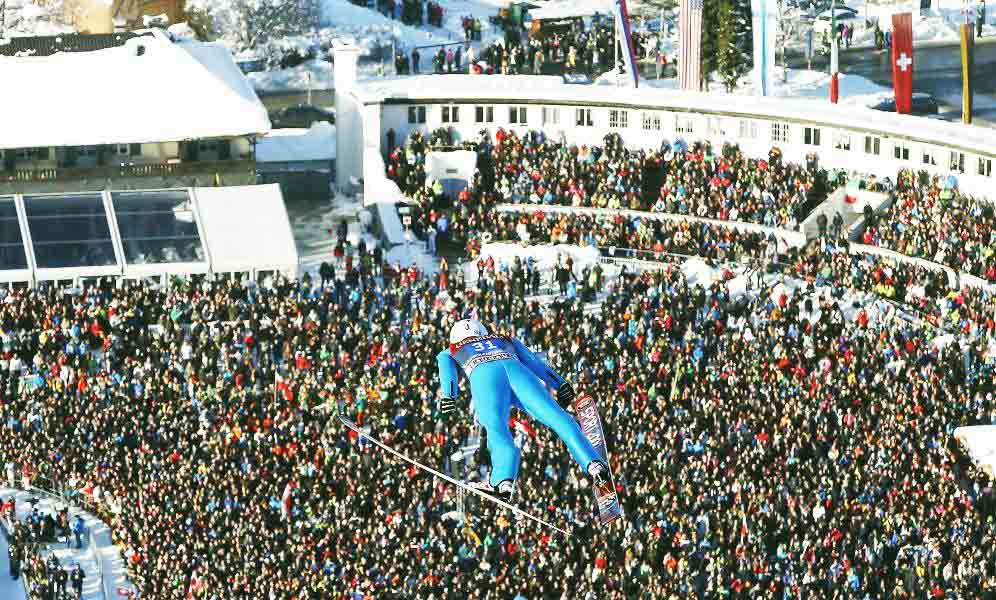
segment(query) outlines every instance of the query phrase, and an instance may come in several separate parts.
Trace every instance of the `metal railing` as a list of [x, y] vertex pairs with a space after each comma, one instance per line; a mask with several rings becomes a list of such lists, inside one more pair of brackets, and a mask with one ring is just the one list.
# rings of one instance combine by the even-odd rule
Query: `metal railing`
[[[70, 508], [77, 512], [88, 512], [102, 520], [106, 519], [100, 515], [100, 507], [93, 503], [86, 500], [85, 496], [77, 494], [71, 497], [65, 492], [56, 491], [59, 486], [47, 478], [39, 478], [43, 482], [47, 482], [56, 490], [39, 487], [36, 483], [39, 479], [32, 478], [30, 485], [25, 486], [25, 491], [45, 496]], [[87, 549], [93, 557], [100, 583], [101, 594], [105, 600], [111, 600], [117, 596], [108, 593], [107, 584], [100, 557], [96, 553], [96, 541], [93, 534], [92, 528], [87, 528], [86, 537], [88, 545]], [[31, 598], [25, 579], [22, 575], [22, 581], [25, 586], [26, 597]], [[71, 538], [67, 537], [67, 546]]]
[[0, 182], [39, 182], [110, 178], [186, 176], [205, 174], [244, 172], [248, 174], [255, 173], [255, 160], [233, 160], [196, 161], [173, 163], [157, 163], [118, 165], [107, 165], [88, 168], [83, 167], [0, 170]]

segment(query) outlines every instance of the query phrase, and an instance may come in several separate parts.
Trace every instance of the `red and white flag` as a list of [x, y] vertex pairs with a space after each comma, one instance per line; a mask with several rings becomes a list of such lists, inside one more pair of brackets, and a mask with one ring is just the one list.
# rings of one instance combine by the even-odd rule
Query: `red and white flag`
[[281, 501], [282, 513], [285, 520], [289, 520], [290, 518], [292, 502], [292, 490], [298, 486], [295, 481], [289, 481], [285, 487]]
[[679, 87], [683, 90], [699, 91], [701, 87], [701, 47], [703, 0], [681, 0], [679, 19], [680, 52], [678, 65]]
[[832, 36], [831, 43], [831, 52], [830, 71], [831, 75], [830, 86], [830, 99], [831, 103], [837, 103], [839, 98], [839, 75], [838, 46], [836, 36]]
[[914, 65], [913, 60], [913, 46], [912, 13], [899, 13], [892, 16], [893, 29], [892, 44], [893, 79], [897, 113], [910, 114], [912, 107], [912, 86]]

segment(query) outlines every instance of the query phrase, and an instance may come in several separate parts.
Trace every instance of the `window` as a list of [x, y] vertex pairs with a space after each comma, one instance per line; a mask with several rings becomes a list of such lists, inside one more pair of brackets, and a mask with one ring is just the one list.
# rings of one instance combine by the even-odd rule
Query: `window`
[[960, 173], [964, 173], [964, 153], [959, 152], [955, 151], [951, 151], [950, 154], [949, 165], [949, 169]]
[[645, 112], [641, 113], [642, 127], [645, 130], [661, 130], [661, 118], [659, 113], [653, 112]]
[[692, 117], [677, 115], [676, 118], [675, 129], [677, 133], [694, 133], [694, 122]]
[[910, 152], [909, 147], [904, 144], [898, 142], [894, 144], [894, 159], [899, 160], [908, 161], [910, 158]]
[[978, 160], [978, 174], [987, 177], [992, 177], [992, 159], [980, 158]]
[[628, 127], [628, 111], [624, 110], [618, 110], [614, 109], [609, 111], [609, 128], [624, 128]]
[[528, 123], [527, 116], [527, 111], [526, 107], [517, 107], [513, 106], [509, 108], [509, 123], [524, 125]]
[[722, 117], [707, 117], [707, 129], [709, 135], [718, 136], [724, 136], [725, 132], [723, 128]]
[[781, 142], [783, 143], [788, 142], [789, 128], [788, 124], [775, 122], [771, 124], [771, 134], [772, 142]]
[[442, 119], [441, 119], [443, 123], [454, 123], [459, 122], [459, 106], [443, 106], [442, 109]]
[[198, 142], [200, 152], [214, 152], [218, 150], [218, 143], [215, 141], [206, 140], [202, 140]]
[[851, 149], [851, 134], [840, 132], [834, 132], [833, 139], [834, 148], [836, 149], [848, 151]]
[[119, 156], [128, 156], [130, 152], [130, 148], [128, 144], [118, 144], [116, 149]]
[[807, 145], [820, 146], [820, 129], [815, 127], [804, 127], [804, 143]]
[[922, 153], [922, 163], [925, 165], [931, 165], [936, 166], [936, 160], [933, 151], [928, 149], [924, 149]]
[[560, 121], [560, 109], [555, 107], [543, 107], [542, 111], [543, 123], [545, 125], [559, 125]]
[[742, 139], [756, 139], [758, 135], [757, 123], [755, 121], [747, 119], [741, 119], [739, 125], [740, 135], [738, 136]]
[[874, 136], [865, 136], [865, 153], [868, 154], [876, 155], [876, 156], [880, 154], [880, 145], [881, 138]]
[[15, 155], [18, 160], [48, 160], [50, 157], [50, 147], [39, 147], [37, 148], [28, 148], [16, 150]]
[[426, 121], [426, 111], [424, 106], [410, 106], [408, 109], [408, 124], [424, 124]]
[[135, 143], [130, 145], [130, 154], [133, 156], [141, 156], [142, 152], [142, 145]]
[[494, 111], [492, 106], [475, 106], [475, 123], [492, 123], [494, 120]]
[[78, 148], [77, 154], [79, 157], [96, 156], [97, 154], [97, 148], [94, 146], [83, 146]]
[[577, 108], [576, 111], [576, 126], [593, 126], [592, 114], [590, 108]]

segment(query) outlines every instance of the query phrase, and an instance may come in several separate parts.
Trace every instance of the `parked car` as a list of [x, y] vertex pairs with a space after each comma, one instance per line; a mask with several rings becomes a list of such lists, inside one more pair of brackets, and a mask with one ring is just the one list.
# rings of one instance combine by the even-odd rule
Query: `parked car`
[[[867, 24], [863, 18], [858, 14], [856, 10], [849, 7], [841, 6], [837, 6], [836, 11], [836, 15], [837, 25], [840, 26], [846, 23], [854, 26], [855, 30], [860, 30], [865, 28]], [[831, 11], [827, 10], [818, 14], [815, 18], [813, 25], [814, 33], [821, 35], [825, 32], [829, 33], [831, 28]]]
[[335, 125], [335, 112], [311, 105], [301, 104], [273, 111], [269, 115], [270, 120], [273, 128], [310, 128], [313, 123], [323, 121]]
[[[935, 98], [926, 93], [914, 93], [912, 96], [911, 114], [920, 116], [935, 115], [939, 113], [939, 106]], [[874, 105], [870, 106], [871, 109], [887, 112], [896, 112], [896, 104], [894, 96], [885, 99]]]

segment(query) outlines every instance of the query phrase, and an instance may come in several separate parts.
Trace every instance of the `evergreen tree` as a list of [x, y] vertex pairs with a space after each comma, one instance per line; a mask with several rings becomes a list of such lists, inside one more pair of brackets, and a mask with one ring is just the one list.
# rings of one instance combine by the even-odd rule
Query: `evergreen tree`
[[749, 71], [753, 66], [753, 13], [751, 4], [751, 0], [732, 0], [732, 12], [736, 38], [735, 45], [739, 52], [743, 55], [744, 71]]
[[733, 15], [735, 0], [716, 0], [720, 17], [716, 37], [716, 71], [727, 92], [732, 92], [742, 74], [746, 72], [744, 55], [737, 46], [738, 37], [737, 24]]
[[288, 47], [294, 43], [293, 36], [310, 35], [318, 29], [318, 2], [311, 0], [237, 0], [234, 4], [237, 44], [240, 50], [251, 49], [261, 54], [270, 67], [277, 66], [288, 51]]
[[720, 9], [720, 0], [704, 0], [703, 4], [701, 50], [701, 74], [703, 81], [703, 89], [708, 90], [709, 81], [713, 73], [717, 72], [719, 47], [718, 38], [718, 32], [721, 18]]

